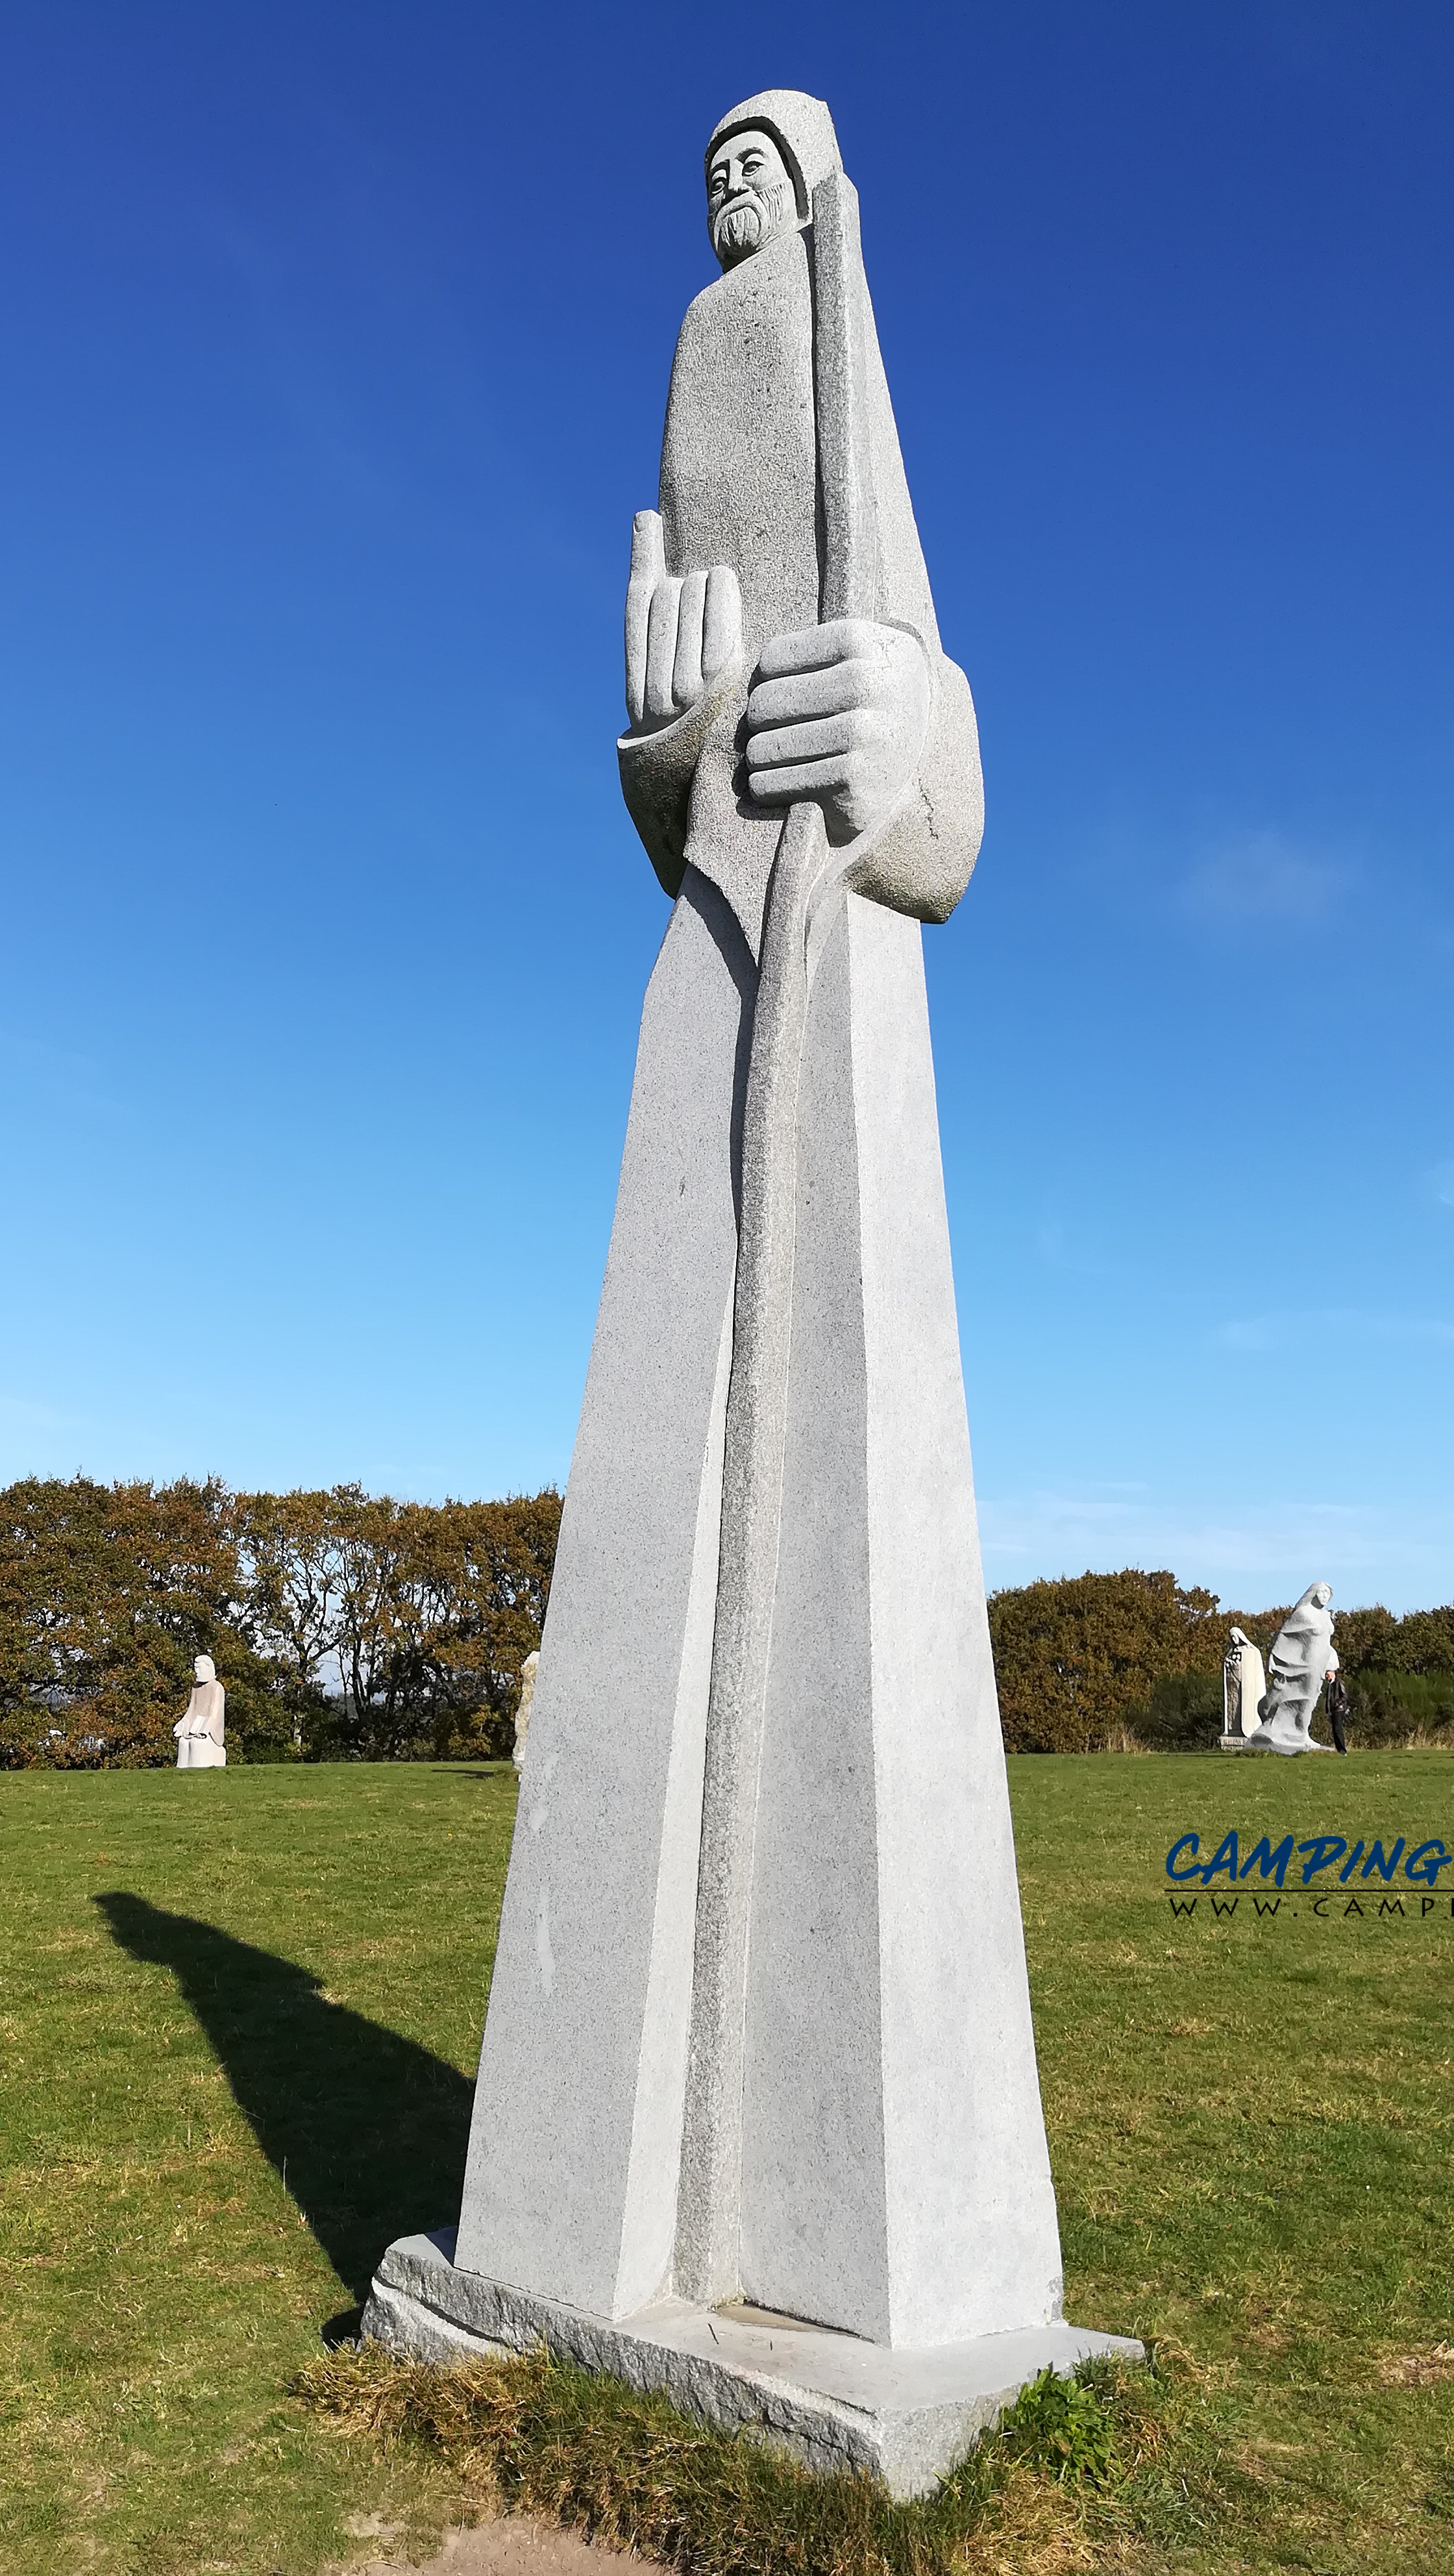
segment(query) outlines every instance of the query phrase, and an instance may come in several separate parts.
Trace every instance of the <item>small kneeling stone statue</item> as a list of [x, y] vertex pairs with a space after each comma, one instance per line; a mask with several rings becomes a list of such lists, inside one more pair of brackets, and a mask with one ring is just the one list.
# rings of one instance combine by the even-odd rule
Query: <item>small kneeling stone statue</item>
[[198, 1654], [194, 1664], [194, 1685], [186, 1712], [173, 1728], [178, 1747], [177, 1768], [225, 1767], [225, 1690], [218, 1681], [212, 1657]]

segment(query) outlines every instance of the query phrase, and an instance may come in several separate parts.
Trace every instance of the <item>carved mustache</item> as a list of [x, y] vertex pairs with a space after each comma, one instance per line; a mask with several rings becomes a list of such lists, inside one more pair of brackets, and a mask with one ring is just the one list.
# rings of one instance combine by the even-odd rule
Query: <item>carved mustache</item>
[[739, 247], [771, 227], [781, 213], [787, 194], [785, 187], [777, 185], [764, 190], [743, 189], [725, 200], [712, 216], [712, 235], [714, 243], [724, 239], [729, 247]]

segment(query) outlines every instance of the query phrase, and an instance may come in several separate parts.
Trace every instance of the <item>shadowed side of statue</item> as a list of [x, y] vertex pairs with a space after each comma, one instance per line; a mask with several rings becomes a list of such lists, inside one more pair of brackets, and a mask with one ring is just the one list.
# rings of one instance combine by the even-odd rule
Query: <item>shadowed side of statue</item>
[[239, 2107], [342, 2282], [361, 2302], [382, 2248], [425, 2210], [444, 2218], [458, 2205], [473, 2087], [459, 2071], [417, 2044], [326, 1998], [314, 1973], [196, 1919], [166, 1911], [129, 1892], [112, 1891], [95, 1898], [116, 1941], [137, 1960], [169, 1969], [218, 2058]]

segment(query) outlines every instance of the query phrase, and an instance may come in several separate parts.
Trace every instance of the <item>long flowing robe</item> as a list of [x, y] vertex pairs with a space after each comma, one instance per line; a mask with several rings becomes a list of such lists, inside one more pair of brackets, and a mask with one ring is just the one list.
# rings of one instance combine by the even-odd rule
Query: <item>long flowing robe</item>
[[1309, 1587], [1282, 1625], [1269, 1652], [1263, 1721], [1248, 1739], [1256, 1748], [1287, 1754], [1326, 1749], [1310, 1737], [1311, 1722], [1326, 1673], [1332, 1661], [1333, 1614], [1316, 1596], [1328, 1587], [1318, 1584]]
[[1224, 1663], [1224, 1733], [1229, 1736], [1251, 1736], [1259, 1724], [1260, 1704], [1266, 1689], [1266, 1674], [1260, 1652], [1240, 1630], [1234, 1629]]

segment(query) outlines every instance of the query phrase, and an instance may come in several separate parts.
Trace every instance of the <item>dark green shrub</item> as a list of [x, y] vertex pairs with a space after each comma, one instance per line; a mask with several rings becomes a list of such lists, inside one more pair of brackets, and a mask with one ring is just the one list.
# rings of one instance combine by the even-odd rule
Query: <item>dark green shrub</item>
[[1367, 1670], [1349, 1677], [1350, 1713], [1347, 1723], [1350, 1744], [1373, 1748], [1401, 1743], [1414, 1731], [1436, 1734], [1448, 1729], [1454, 1739], [1454, 1672], [1415, 1673], [1407, 1671]]
[[1126, 1722], [1141, 1741], [1159, 1750], [1189, 1750], [1216, 1745], [1223, 1724], [1223, 1687], [1220, 1673], [1194, 1672], [1158, 1677], [1144, 1707], [1128, 1710]]

